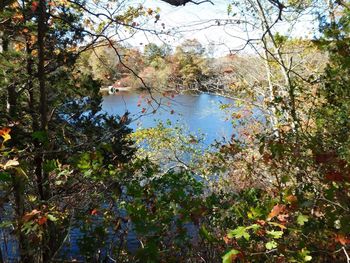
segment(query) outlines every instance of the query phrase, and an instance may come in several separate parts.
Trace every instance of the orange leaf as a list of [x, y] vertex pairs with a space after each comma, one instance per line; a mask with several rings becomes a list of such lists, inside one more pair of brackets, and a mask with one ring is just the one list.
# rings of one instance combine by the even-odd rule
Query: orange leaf
[[340, 244], [344, 246], [348, 244], [350, 244], [350, 239], [349, 239], [345, 236], [342, 234], [337, 234], [335, 237], [335, 241], [339, 242]]
[[20, 13], [15, 13], [12, 17], [13, 21], [16, 22], [22, 22], [24, 20], [24, 16]]
[[275, 205], [269, 214], [267, 220], [271, 220], [273, 218], [278, 215], [285, 210], [285, 205], [278, 204], [276, 205]]
[[4, 142], [11, 139], [11, 137], [9, 133], [11, 132], [11, 129], [9, 128], [2, 128], [0, 131], [0, 135], [2, 138], [3, 136]]
[[230, 240], [227, 236], [226, 234], [223, 238], [223, 239], [225, 243], [225, 244], [229, 244], [230, 242]]

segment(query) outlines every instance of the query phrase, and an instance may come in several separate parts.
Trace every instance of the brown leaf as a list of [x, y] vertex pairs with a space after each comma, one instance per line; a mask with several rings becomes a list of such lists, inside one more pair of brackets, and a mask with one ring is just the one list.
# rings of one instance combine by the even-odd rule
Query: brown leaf
[[294, 195], [290, 195], [285, 198], [286, 200], [287, 201], [291, 203], [296, 203], [297, 201], [297, 197]]
[[25, 214], [22, 219], [23, 219], [24, 222], [27, 222], [31, 220], [32, 218], [41, 213], [42, 212], [36, 209], [35, 209], [30, 212]]
[[284, 205], [279, 204], [275, 205], [269, 214], [267, 220], [270, 220], [281, 213], [285, 210], [285, 205]]

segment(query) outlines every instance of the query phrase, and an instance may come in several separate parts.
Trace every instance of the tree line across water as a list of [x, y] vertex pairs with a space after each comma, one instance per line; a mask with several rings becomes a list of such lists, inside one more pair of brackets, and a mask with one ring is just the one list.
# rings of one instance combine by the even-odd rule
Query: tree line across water
[[[150, 20], [157, 22], [161, 19], [160, 12], [141, 5], [131, 6], [126, 1], [34, 0], [25, 1], [5, 0], [0, 3], [0, 97], [1, 151], [0, 162], [0, 262], [56, 262], [80, 260], [87, 262], [349, 262], [350, 226], [350, 197], [349, 193], [350, 165], [350, 45], [349, 41], [350, 13], [348, 1], [300, 1], [258, 0], [231, 2], [226, 9], [230, 18], [224, 26], [232, 22], [262, 32], [257, 39], [247, 39], [247, 43], [257, 52], [254, 56], [239, 55], [216, 58], [204, 55], [205, 51], [196, 40], [187, 40], [172, 53], [167, 46], [147, 45], [143, 53], [120, 45], [115, 39], [114, 32], [129, 32], [131, 37]], [[200, 91], [215, 92], [235, 99], [234, 105], [222, 104], [221, 109], [229, 113], [235, 132], [230, 141], [218, 142], [209, 147], [203, 146], [201, 137], [189, 133], [181, 126], [163, 122], [152, 128], [133, 131], [127, 126], [133, 121], [127, 112], [122, 116], [109, 116], [101, 113], [100, 85], [109, 85], [116, 81], [136, 88], [143, 87], [150, 93], [145, 102], [156, 109], [165, 106], [151, 94], [155, 91], [174, 91], [176, 86], [194, 87]], [[298, 17], [312, 9], [320, 26], [311, 40], [296, 39], [278, 32], [279, 23], [293, 25]], [[127, 243], [132, 233], [139, 244], [131, 250]], [[253, 107], [260, 107], [264, 118], [254, 118]], [[165, 1], [177, 6], [194, 1]], [[80, 233], [74, 242], [69, 238], [74, 230]], [[11, 251], [7, 245], [14, 240]]]

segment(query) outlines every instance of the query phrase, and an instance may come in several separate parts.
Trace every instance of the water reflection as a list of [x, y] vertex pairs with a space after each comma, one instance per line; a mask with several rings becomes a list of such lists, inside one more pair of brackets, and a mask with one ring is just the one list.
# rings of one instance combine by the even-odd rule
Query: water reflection
[[[154, 95], [157, 101], [161, 101], [161, 105], [153, 115], [153, 110], [152, 105], [155, 109], [157, 105], [152, 100], [150, 103], [150, 96], [146, 93], [120, 92], [115, 95], [105, 96], [103, 100], [102, 109], [109, 114], [114, 114], [123, 115], [126, 110], [130, 112], [135, 120], [137, 117], [138, 119], [131, 124], [132, 129], [154, 127], [159, 120], [164, 122], [169, 120], [173, 123], [177, 122], [189, 129], [189, 131], [196, 133], [204, 133], [206, 136], [205, 143], [209, 144], [224, 137], [229, 139], [233, 131], [231, 123], [225, 119], [227, 119], [226, 113], [219, 109], [220, 104], [233, 104], [232, 100], [218, 96], [207, 94], [191, 95], [183, 94], [172, 97], [165, 97], [161, 95]], [[147, 114], [139, 118], [142, 113]]]

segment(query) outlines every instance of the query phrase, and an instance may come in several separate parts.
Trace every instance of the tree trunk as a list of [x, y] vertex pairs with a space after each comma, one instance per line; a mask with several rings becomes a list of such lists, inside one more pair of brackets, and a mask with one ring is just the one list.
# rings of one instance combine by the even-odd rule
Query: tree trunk
[[[38, 76], [40, 96], [39, 110], [40, 112], [40, 128], [48, 137], [48, 101], [46, 81], [45, 62], [45, 42], [47, 26], [47, 17], [46, 0], [40, 0], [38, 7]], [[42, 153], [38, 154], [35, 159], [36, 165], [36, 172], [41, 199], [45, 203], [51, 197], [50, 189], [49, 174], [43, 170], [43, 166], [45, 159], [45, 147], [41, 146]], [[43, 234], [42, 249], [42, 258], [43, 262], [50, 262], [53, 254], [56, 248], [56, 237], [57, 235], [55, 226], [53, 222], [49, 221], [44, 235]]]

